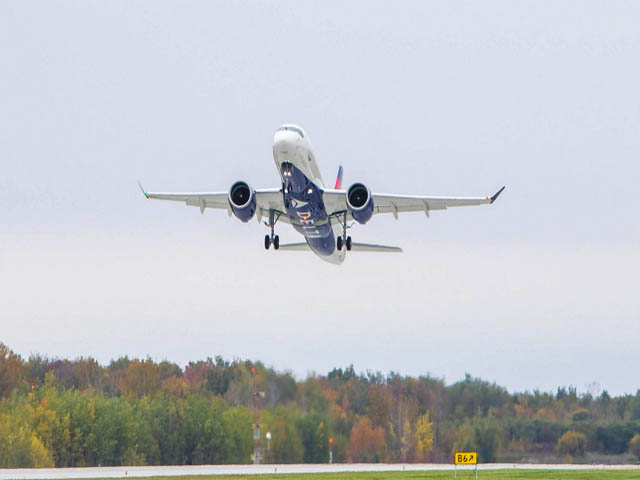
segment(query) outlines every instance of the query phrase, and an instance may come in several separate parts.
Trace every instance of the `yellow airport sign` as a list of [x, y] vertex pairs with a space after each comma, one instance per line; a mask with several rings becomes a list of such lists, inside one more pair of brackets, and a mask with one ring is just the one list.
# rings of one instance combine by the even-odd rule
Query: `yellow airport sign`
[[477, 464], [477, 452], [456, 452], [454, 456], [455, 465], [473, 465]]

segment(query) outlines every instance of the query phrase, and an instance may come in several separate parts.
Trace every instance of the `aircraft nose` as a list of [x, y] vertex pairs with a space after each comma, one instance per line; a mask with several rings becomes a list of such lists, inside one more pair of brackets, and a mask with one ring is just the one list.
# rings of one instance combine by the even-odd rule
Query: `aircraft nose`
[[295, 132], [286, 131], [277, 131], [274, 136], [274, 148], [282, 152], [286, 152], [291, 149], [295, 149], [297, 145], [298, 136]]

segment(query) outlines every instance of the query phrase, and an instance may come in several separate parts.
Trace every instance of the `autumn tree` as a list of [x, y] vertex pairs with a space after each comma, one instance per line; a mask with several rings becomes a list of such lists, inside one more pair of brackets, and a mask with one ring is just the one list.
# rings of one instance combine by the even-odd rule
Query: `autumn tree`
[[364, 416], [352, 430], [347, 450], [347, 457], [350, 461], [359, 462], [379, 462], [384, 460], [386, 452], [386, 448], [384, 435], [384, 431], [381, 427], [373, 428], [369, 420]]
[[568, 431], [562, 435], [558, 441], [556, 448], [558, 454], [565, 456], [578, 457], [584, 456], [586, 444], [586, 438], [584, 434], [574, 431]]
[[415, 427], [414, 435], [415, 441], [416, 461], [423, 462], [427, 461], [430, 455], [433, 450], [434, 444], [433, 424], [429, 418], [429, 411], [418, 418]]
[[18, 386], [24, 375], [24, 363], [19, 355], [16, 354], [5, 345], [0, 342], [0, 398], [8, 396], [9, 393]]
[[629, 452], [636, 456], [640, 461], [640, 434], [635, 434], [629, 442], [628, 447]]
[[149, 358], [146, 360], [132, 360], [126, 368], [124, 375], [119, 382], [119, 388], [122, 395], [129, 396], [136, 396], [140, 397], [146, 395], [150, 395], [154, 393], [159, 389], [160, 383], [159, 366]]
[[0, 468], [39, 468], [54, 467], [54, 462], [51, 452], [44, 446], [42, 442], [26, 422], [24, 418], [4, 414], [0, 414]]

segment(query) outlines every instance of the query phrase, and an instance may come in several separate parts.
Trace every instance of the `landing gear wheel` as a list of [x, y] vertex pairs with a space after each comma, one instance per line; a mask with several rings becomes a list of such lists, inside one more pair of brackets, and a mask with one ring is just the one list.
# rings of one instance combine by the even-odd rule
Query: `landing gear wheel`
[[336, 246], [338, 251], [341, 251], [343, 246], [343, 240], [341, 236], [338, 236], [336, 242]]
[[277, 250], [279, 249], [279, 236], [277, 235], [276, 234], [273, 240], [274, 249]]
[[269, 249], [271, 244], [271, 240], [269, 235], [265, 235], [264, 245], [267, 250]]
[[352, 241], [350, 236], [348, 236], [346, 240], [346, 245], [347, 251], [351, 251], [352, 247]]

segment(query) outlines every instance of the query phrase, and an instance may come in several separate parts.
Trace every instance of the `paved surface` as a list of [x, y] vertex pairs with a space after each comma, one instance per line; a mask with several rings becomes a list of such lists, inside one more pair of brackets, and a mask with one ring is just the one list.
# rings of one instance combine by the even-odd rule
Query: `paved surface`
[[[399, 471], [454, 470], [454, 466], [450, 464], [296, 464], [292, 465], [227, 465], [116, 467], [73, 468], [45, 469], [0, 469], [0, 480], [19, 479], [56, 479], [113, 478], [200, 475], [225, 475], [236, 474], [240, 475], [278, 473], [321, 473]], [[640, 465], [576, 465], [556, 464], [552, 465], [530, 464], [480, 464], [478, 470], [495, 469], [590, 470], [614, 470], [627, 469], [640, 470]], [[473, 469], [473, 467], [458, 467], [458, 469]]]

